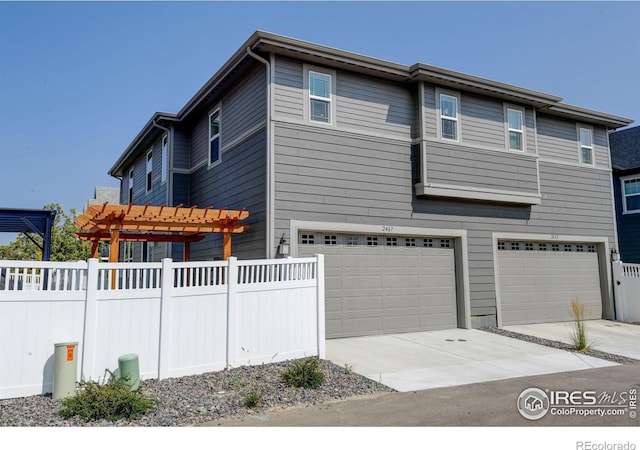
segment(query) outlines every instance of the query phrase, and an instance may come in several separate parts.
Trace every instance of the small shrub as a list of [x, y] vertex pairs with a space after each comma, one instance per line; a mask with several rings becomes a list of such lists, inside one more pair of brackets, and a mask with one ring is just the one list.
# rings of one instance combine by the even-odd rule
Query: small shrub
[[345, 363], [344, 368], [344, 373], [347, 374], [351, 374], [353, 371], [353, 366], [347, 363]]
[[585, 306], [576, 298], [571, 301], [571, 308], [574, 319], [574, 327], [571, 338], [574, 348], [581, 351], [588, 350], [590, 347], [587, 338], [584, 320], [585, 314]]
[[290, 386], [297, 388], [315, 388], [321, 385], [324, 381], [324, 375], [319, 369], [319, 362], [317, 358], [312, 357], [301, 360], [295, 361], [281, 373], [282, 382]]
[[135, 420], [139, 416], [156, 407], [156, 401], [145, 397], [139, 390], [135, 391], [131, 390], [125, 377], [117, 377], [107, 370], [110, 376], [109, 380], [102, 384], [95, 381], [83, 381], [79, 383], [79, 387], [75, 395], [62, 399], [64, 408], [60, 413], [63, 418], [79, 417], [88, 421], [107, 420], [114, 422], [121, 419]]
[[250, 391], [244, 398], [245, 405], [250, 408], [254, 407], [259, 406], [262, 400], [261, 394], [255, 391]]

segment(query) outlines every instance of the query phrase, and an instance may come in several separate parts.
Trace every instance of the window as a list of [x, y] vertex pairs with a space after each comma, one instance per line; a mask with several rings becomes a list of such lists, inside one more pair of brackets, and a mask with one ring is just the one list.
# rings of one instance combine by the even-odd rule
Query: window
[[593, 165], [593, 147], [592, 130], [588, 128], [579, 127], [580, 151], [580, 159], [582, 164]]
[[441, 126], [440, 129], [440, 137], [443, 139], [458, 141], [458, 105], [459, 101], [457, 96], [442, 93], [439, 95], [440, 99], [439, 110]]
[[142, 245], [142, 262], [152, 262], [154, 258], [154, 242], [143, 242]]
[[414, 238], [405, 238], [405, 246], [408, 247], [416, 247], [416, 239]]
[[533, 251], [534, 249], [533, 243], [525, 243], [525, 250], [528, 251]]
[[541, 251], [547, 251], [547, 244], [545, 243], [539, 243], [538, 246], [538, 250]]
[[511, 150], [524, 151], [524, 142], [523, 111], [518, 109], [511, 108], [507, 108], [507, 121], [508, 135], [509, 149]]
[[327, 245], [337, 245], [337, 236], [335, 235], [325, 235], [324, 238], [324, 244]]
[[221, 160], [220, 145], [220, 135], [221, 129], [220, 114], [220, 110], [218, 109], [209, 115], [209, 166], [219, 162]]
[[162, 138], [162, 143], [161, 148], [162, 146], [161, 161], [162, 165], [161, 182], [165, 182], [167, 178], [168, 162], [168, 135], [164, 135]]
[[146, 163], [146, 190], [147, 192], [151, 191], [152, 187], [153, 165], [152, 151], [147, 152]]
[[442, 239], [440, 242], [440, 247], [443, 248], [449, 248], [451, 247], [451, 243], [449, 239]]
[[366, 245], [369, 246], [377, 246], [378, 244], [378, 237], [374, 236], [367, 236], [366, 241]]
[[426, 247], [431, 248], [434, 246], [433, 239], [429, 238], [425, 238], [424, 240], [423, 238], [423, 246]]
[[331, 75], [312, 71], [309, 71], [309, 119], [314, 122], [331, 123]]
[[129, 203], [133, 203], [133, 189], [134, 185], [133, 182], [134, 170], [130, 168], [129, 175], [129, 183], [128, 196], [129, 194], [128, 201]]
[[302, 234], [300, 243], [303, 244], [311, 245], [315, 244], [315, 236], [312, 234]]
[[559, 251], [559, 244], [552, 244], [552, 248], [551, 246], [552, 251]]
[[506, 249], [505, 244], [505, 242], [499, 241], [498, 244], [498, 250], [504, 250]]
[[355, 246], [359, 245], [359, 241], [358, 236], [345, 236], [345, 245], [348, 246]]
[[517, 242], [512, 242], [510, 246], [511, 246], [511, 250], [520, 250], [520, 244]]
[[386, 237], [386, 246], [398, 246], [397, 237]]
[[628, 213], [626, 212], [640, 213], [640, 175], [621, 178], [623, 199], [623, 212]]

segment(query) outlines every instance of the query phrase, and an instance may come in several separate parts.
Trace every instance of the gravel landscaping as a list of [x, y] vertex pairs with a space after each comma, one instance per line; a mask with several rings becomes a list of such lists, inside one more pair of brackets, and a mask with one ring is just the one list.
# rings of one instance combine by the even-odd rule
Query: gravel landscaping
[[525, 341], [559, 349], [575, 352], [621, 364], [632, 363], [638, 363], [640, 361], [632, 358], [600, 351], [595, 349], [577, 350], [572, 345], [558, 341], [551, 340], [532, 336], [493, 327], [487, 327], [481, 329], [481, 330]]
[[[281, 382], [281, 373], [291, 362], [286, 362], [235, 368], [222, 371], [162, 380], [143, 380], [140, 390], [145, 396], [159, 400], [159, 407], [134, 421], [122, 420], [115, 422], [102, 421], [88, 422], [75, 418], [66, 420], [58, 416], [63, 407], [61, 401], [54, 401], [50, 394], [0, 400], [0, 426], [38, 427], [99, 426], [141, 426], [145, 427], [188, 426], [223, 418], [240, 417], [274, 408], [285, 408], [296, 405], [310, 405], [380, 392], [394, 392], [394, 390], [325, 360], [321, 360], [319, 368], [325, 376], [324, 384], [315, 389], [297, 389], [289, 387]], [[254, 391], [260, 400], [260, 404], [252, 408], [246, 406], [246, 400]]]

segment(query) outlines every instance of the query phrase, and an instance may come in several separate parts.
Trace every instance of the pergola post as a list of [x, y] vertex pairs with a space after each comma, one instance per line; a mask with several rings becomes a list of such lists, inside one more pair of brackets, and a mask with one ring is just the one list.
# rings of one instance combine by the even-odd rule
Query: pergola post
[[229, 232], [224, 232], [223, 235], [223, 256], [224, 260], [227, 260], [231, 255], [231, 233]]
[[98, 240], [95, 240], [91, 242], [91, 258], [98, 258], [99, 242]]

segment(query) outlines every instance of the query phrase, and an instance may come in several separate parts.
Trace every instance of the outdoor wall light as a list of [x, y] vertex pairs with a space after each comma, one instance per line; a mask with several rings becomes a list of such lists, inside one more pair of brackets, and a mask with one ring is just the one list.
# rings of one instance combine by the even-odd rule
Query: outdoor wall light
[[287, 242], [283, 234], [279, 242], [277, 250], [277, 256], [285, 257], [289, 255], [290, 250], [290, 246], [285, 242]]

